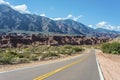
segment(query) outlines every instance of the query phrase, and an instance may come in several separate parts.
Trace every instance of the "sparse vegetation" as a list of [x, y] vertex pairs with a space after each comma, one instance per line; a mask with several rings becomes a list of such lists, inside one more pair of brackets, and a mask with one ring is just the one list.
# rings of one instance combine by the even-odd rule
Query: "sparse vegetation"
[[61, 46], [47, 46], [44, 45], [40, 46], [35, 46], [27, 48], [14, 48], [0, 49], [0, 64], [12, 64], [27, 63], [33, 61], [43, 60], [50, 59], [58, 58], [62, 56], [66, 56], [75, 54], [80, 52], [84, 50], [81, 46], [73, 46], [69, 45]]
[[101, 48], [104, 53], [117, 54], [119, 54], [120, 56], [120, 43], [118, 42], [114, 42], [110, 43], [106, 43], [102, 44]]

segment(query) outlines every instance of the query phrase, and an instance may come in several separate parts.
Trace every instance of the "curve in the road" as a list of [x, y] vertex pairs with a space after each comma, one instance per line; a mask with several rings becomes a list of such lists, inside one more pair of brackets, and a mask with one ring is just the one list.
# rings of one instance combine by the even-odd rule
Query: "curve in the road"
[[47, 73], [34, 79], [35, 80], [42, 80], [49, 77], [50, 76], [51, 76], [59, 72], [72, 66], [83, 61], [89, 57], [87, 56], [86, 56], [82, 58], [81, 59], [71, 63], [67, 65], [57, 69], [53, 71]]

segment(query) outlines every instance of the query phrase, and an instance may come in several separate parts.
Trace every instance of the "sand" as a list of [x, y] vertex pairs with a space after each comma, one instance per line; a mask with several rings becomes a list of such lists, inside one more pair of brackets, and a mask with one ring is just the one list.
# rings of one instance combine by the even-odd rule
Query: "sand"
[[100, 50], [96, 50], [96, 54], [100, 64], [100, 66], [102, 70], [105, 80], [120, 80], [120, 55], [115, 55], [102, 53]]

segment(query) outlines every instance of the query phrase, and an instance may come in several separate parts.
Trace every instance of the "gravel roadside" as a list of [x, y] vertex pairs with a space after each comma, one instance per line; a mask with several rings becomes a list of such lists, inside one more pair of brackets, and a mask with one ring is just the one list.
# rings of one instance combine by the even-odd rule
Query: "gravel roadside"
[[96, 54], [98, 59], [103, 73], [105, 80], [120, 80], [120, 56], [118, 55], [107, 54], [103, 54], [100, 50], [96, 50]]

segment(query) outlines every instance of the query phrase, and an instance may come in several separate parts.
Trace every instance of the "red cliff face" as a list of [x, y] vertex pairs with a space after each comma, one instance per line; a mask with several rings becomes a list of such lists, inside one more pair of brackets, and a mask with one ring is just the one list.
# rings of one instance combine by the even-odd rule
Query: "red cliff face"
[[9, 35], [5, 36], [0, 36], [0, 46], [1, 48], [10, 47], [20, 47], [17, 45], [25, 45], [23, 46], [28, 45], [28, 46], [31, 45], [54, 45], [52, 46], [57, 45], [93, 45], [98, 44], [109, 41], [109, 39], [105, 38], [97, 38], [93, 37], [77, 36], [46, 36], [34, 35], [33, 33], [33, 35], [25, 37], [26, 36], [7, 36]]

